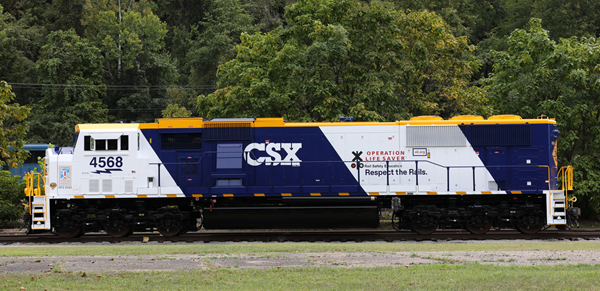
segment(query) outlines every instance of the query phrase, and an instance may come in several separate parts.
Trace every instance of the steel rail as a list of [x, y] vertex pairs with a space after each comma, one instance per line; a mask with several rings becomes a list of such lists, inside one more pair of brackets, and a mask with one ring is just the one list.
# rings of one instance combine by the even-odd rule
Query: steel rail
[[578, 229], [576, 230], [548, 230], [533, 234], [523, 234], [513, 230], [493, 230], [481, 235], [475, 235], [463, 230], [440, 230], [428, 235], [422, 235], [408, 231], [355, 230], [313, 231], [257, 231], [197, 232], [171, 237], [165, 237], [155, 232], [139, 233], [126, 237], [117, 238], [101, 233], [87, 234], [78, 238], [66, 239], [50, 234], [37, 235], [9, 234], [0, 235], [0, 244], [38, 244], [73, 243], [86, 243], [109, 242], [113, 243], [128, 242], [186, 242], [190, 243], [197, 242], [239, 242], [243, 241], [250, 242], [344, 242], [383, 241], [387, 242], [400, 241], [448, 241], [487, 240], [587, 240], [600, 239], [600, 229]]

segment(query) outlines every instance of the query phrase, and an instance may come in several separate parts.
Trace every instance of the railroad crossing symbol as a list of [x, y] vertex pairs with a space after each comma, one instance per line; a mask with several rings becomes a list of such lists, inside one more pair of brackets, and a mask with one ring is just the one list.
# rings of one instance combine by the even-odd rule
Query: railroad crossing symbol
[[355, 156], [354, 157], [352, 161], [363, 161], [363, 159], [359, 156], [363, 153], [362, 151], [358, 152], [354, 151], [351, 153]]

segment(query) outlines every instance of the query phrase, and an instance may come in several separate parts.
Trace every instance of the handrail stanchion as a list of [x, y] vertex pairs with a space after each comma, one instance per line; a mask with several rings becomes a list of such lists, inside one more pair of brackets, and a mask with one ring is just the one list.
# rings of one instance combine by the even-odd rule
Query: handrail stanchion
[[387, 186], [389, 186], [389, 161], [386, 161], [386, 170], [387, 182]]
[[476, 185], [475, 174], [475, 168], [474, 166], [472, 167], [473, 173], [473, 191], [477, 190], [476, 189]]
[[159, 162], [158, 167], [158, 187], [161, 187], [161, 165]]
[[447, 190], [449, 193], [450, 189], [450, 167], [446, 167], [447, 171]]

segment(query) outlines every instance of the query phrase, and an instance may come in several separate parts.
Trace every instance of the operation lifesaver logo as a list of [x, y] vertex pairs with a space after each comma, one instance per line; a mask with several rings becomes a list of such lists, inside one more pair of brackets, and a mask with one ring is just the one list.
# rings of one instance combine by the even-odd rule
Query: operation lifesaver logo
[[[276, 166], [280, 165], [285, 166], [292, 166], [299, 167], [302, 160], [297, 157], [297, 153], [302, 147], [302, 143], [266, 143], [252, 143], [247, 146], [244, 151], [244, 158], [249, 165], [254, 166], [266, 165], [267, 166]], [[269, 156], [263, 156], [265, 152]], [[284, 158], [282, 160], [282, 154], [285, 154]]]

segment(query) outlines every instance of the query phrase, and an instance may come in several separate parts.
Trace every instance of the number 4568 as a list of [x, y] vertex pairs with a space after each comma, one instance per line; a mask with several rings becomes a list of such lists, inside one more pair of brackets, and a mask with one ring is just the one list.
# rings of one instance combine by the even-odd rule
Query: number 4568
[[107, 167], [111, 168], [113, 167], [117, 167], [119, 168], [123, 166], [123, 158], [121, 157], [93, 157], [89, 164], [95, 168], [98, 167], [102, 168]]

